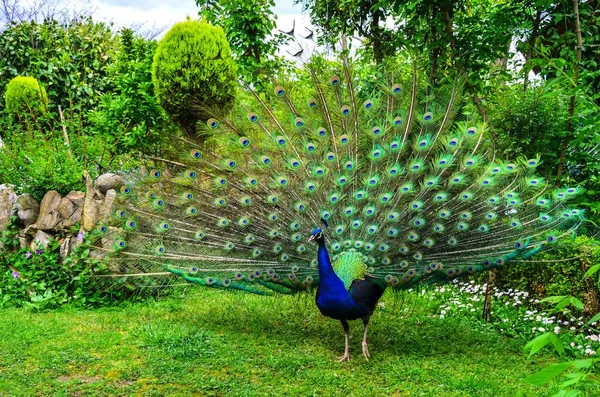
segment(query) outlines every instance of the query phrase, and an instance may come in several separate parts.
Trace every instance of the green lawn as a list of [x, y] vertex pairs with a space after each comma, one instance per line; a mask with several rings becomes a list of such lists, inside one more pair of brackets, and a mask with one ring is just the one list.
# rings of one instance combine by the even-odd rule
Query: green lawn
[[312, 295], [299, 298], [269, 298], [197, 288], [185, 296], [115, 308], [92, 310], [64, 309], [46, 313], [33, 313], [21, 310], [0, 310], [0, 395], [78, 396], [89, 395], [218, 395], [313, 395], [480, 396], [548, 396], [550, 391], [523, 384], [520, 380], [548, 363], [548, 358], [527, 359], [522, 352], [523, 341], [508, 338], [469, 322], [428, 318], [432, 302], [426, 297], [405, 294], [396, 299], [391, 293], [384, 296], [384, 305], [372, 318], [369, 339], [372, 359], [367, 363], [360, 352], [361, 322], [351, 323], [351, 363], [340, 363], [335, 360], [343, 351], [342, 327], [338, 322], [322, 317], [315, 307]]

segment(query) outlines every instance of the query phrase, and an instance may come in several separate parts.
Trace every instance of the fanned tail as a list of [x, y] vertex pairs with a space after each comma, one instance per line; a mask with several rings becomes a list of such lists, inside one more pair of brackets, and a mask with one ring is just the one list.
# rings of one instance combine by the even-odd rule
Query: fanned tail
[[240, 94], [239, 105], [229, 115], [205, 105], [208, 113], [214, 115], [198, 132], [211, 137], [202, 148], [182, 138], [173, 139], [171, 151], [162, 158], [149, 159], [152, 168], [131, 176], [129, 184], [121, 189], [113, 217], [97, 228], [97, 251], [108, 255], [114, 273], [130, 280], [154, 279], [163, 284], [184, 281], [215, 288], [232, 289], [261, 294], [295, 294], [319, 285], [315, 247], [307, 242], [311, 230], [323, 219], [328, 222], [327, 241], [335, 262], [346, 252], [357, 252], [368, 269], [368, 276], [389, 287], [406, 288], [416, 283], [444, 282], [458, 276], [478, 272], [528, 257], [576, 229], [584, 217], [581, 211], [568, 205], [568, 200], [579, 192], [577, 188], [554, 189], [535, 173], [539, 159], [498, 160], [485, 135], [486, 125], [456, 120], [461, 108], [460, 83], [434, 97], [420, 93], [416, 71], [394, 84], [367, 85], [356, 78], [351, 64], [345, 59], [338, 63], [315, 57], [304, 69], [275, 84], [272, 92], [257, 92], [247, 86]]

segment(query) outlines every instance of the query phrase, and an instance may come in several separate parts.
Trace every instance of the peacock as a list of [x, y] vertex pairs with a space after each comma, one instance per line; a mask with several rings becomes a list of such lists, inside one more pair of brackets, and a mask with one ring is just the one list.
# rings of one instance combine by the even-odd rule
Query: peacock
[[571, 235], [584, 219], [582, 211], [569, 205], [569, 200], [580, 192], [576, 187], [555, 188], [536, 172], [540, 158], [519, 158], [508, 161], [498, 158], [486, 131], [487, 126], [464, 115], [460, 80], [434, 92], [420, 79], [415, 66], [406, 71], [388, 71], [360, 78], [347, 57], [336, 60], [315, 57], [295, 72], [275, 79], [263, 92], [241, 82], [235, 109], [228, 111], [203, 104], [200, 110], [212, 117], [197, 126], [203, 144], [179, 135], [171, 139], [171, 148], [161, 157], [149, 157], [143, 170], [130, 174], [126, 185], [119, 190], [112, 215], [94, 231], [96, 249], [107, 257], [115, 277], [137, 286], [171, 284], [177, 280], [217, 289], [242, 291], [261, 295], [296, 294], [315, 290], [316, 305], [323, 315], [342, 322], [345, 346], [341, 361], [349, 360], [349, 321], [363, 319], [362, 353], [369, 360], [367, 337], [368, 322], [385, 290], [408, 289], [420, 284], [443, 284], [459, 277], [521, 262], [565, 236]]

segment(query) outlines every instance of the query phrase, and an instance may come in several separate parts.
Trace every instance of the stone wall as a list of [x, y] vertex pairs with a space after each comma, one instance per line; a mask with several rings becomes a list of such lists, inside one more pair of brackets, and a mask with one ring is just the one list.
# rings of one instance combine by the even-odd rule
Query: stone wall
[[[51, 239], [57, 239], [60, 244], [60, 252], [63, 257], [67, 256], [79, 242], [77, 236], [93, 229], [101, 219], [107, 219], [110, 215], [116, 192], [124, 183], [123, 178], [114, 174], [103, 174], [93, 182], [86, 173], [86, 192], [72, 191], [63, 197], [57, 191], [48, 191], [39, 203], [28, 193], [17, 195], [11, 186], [0, 185], [0, 235], [6, 230], [12, 216], [16, 216], [19, 229], [18, 236], [21, 248], [37, 249], [38, 245], [45, 247]], [[3, 248], [0, 241], [0, 255]]]

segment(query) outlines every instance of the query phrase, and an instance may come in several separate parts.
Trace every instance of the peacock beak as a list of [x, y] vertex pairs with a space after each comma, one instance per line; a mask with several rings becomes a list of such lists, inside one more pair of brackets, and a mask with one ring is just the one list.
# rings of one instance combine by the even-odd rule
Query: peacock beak
[[316, 236], [317, 235], [311, 235], [308, 240], [308, 242], [310, 242], [314, 240]]

